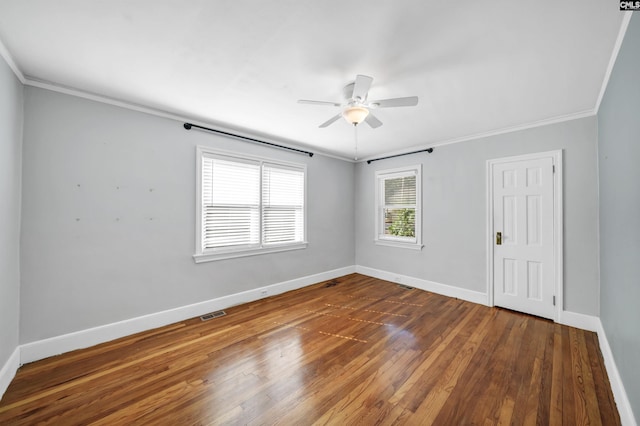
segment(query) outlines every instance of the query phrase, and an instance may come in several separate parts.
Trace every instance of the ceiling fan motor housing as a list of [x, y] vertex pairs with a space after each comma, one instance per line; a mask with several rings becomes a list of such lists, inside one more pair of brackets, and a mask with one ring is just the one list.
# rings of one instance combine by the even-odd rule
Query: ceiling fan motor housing
[[[353, 98], [353, 93], [355, 85], [355, 81], [346, 85], [343, 90], [343, 97], [348, 101], [352, 101], [356, 102], [361, 103], [365, 102], [367, 97], [366, 94], [364, 98], [358, 100]], [[350, 104], [353, 102], [349, 102]]]

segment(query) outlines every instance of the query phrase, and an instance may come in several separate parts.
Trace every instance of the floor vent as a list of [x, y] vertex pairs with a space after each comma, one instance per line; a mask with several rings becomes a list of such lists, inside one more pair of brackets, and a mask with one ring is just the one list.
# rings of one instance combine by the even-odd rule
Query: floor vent
[[325, 288], [336, 286], [338, 284], [338, 280], [334, 279], [330, 281], [325, 285]]
[[225, 311], [217, 311], [215, 312], [206, 314], [200, 317], [201, 321], [205, 321], [220, 317], [221, 317], [226, 315]]
[[415, 288], [407, 285], [399, 284], [398, 285], [399, 287], [406, 290], [411, 290]]

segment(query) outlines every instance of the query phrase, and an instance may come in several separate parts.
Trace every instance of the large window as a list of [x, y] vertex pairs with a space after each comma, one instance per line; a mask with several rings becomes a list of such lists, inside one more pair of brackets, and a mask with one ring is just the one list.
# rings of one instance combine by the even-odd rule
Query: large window
[[302, 248], [306, 247], [305, 232], [305, 201], [306, 169], [305, 165], [291, 164], [213, 151], [198, 146], [198, 173], [197, 238], [195, 260], [198, 262]]
[[417, 165], [400, 169], [386, 170], [376, 172], [376, 222], [375, 241], [379, 244], [388, 245], [418, 249], [422, 249], [421, 240], [421, 166]]

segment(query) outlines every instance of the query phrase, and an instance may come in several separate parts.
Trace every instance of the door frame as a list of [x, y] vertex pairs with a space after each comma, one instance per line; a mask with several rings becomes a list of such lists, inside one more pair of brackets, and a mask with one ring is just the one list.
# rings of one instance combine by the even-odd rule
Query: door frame
[[555, 300], [554, 313], [554, 321], [558, 322], [564, 305], [563, 298], [564, 289], [563, 268], [563, 150], [558, 150], [492, 159], [486, 161], [486, 179], [487, 235], [487, 287], [488, 305], [494, 307], [494, 244], [493, 240], [494, 234], [493, 215], [494, 211], [493, 206], [493, 171], [495, 165], [511, 162], [547, 158], [551, 157], [554, 168], [553, 179], [553, 219], [554, 281]]

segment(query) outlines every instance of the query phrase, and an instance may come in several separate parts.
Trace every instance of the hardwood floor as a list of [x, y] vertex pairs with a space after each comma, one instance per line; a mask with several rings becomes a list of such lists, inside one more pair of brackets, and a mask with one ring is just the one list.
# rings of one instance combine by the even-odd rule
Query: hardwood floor
[[227, 310], [226, 316], [203, 322], [197, 318], [22, 366], [0, 403], [0, 424], [110, 425], [271, 424], [293, 425], [314, 424], [407, 424], [472, 425], [513, 424], [616, 425], [620, 422], [595, 334], [502, 309], [482, 306], [355, 274]]

